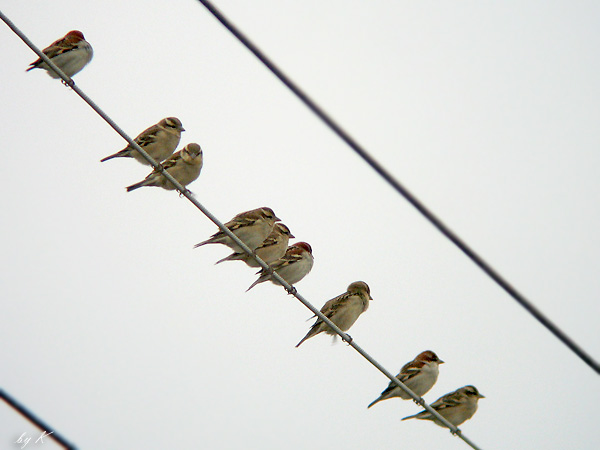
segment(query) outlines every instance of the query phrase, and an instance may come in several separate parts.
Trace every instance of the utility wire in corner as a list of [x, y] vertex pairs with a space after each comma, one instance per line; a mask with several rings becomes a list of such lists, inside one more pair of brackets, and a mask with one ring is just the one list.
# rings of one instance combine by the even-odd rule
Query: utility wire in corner
[[44, 432], [43, 436], [53, 440], [68, 450], [76, 450], [75, 446], [69, 442], [51, 427], [37, 417], [23, 405], [20, 403], [0, 387], [0, 399], [4, 400], [7, 404], [17, 411], [37, 427]]

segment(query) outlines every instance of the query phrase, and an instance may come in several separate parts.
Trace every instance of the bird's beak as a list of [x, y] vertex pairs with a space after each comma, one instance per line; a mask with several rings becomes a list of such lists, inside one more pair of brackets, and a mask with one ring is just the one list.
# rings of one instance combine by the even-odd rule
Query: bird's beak
[[478, 398], [485, 398], [485, 396], [481, 394], [478, 394]]
[[294, 235], [290, 233], [289, 237], [291, 238], [295, 238], [295, 236]]
[[442, 360], [440, 360], [439, 359], [438, 364], [441, 364], [446, 363]]
[[183, 127], [179, 130], [182, 132], [186, 131]]
[[369, 298], [372, 302], [373, 299], [371, 295], [369, 295]]

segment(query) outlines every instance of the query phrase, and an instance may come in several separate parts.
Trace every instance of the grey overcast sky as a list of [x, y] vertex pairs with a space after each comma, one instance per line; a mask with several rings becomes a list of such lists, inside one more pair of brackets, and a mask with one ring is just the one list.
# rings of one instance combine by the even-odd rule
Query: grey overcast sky
[[[79, 97], [41, 71], [24, 72], [36, 56], [2, 23], [1, 178], [4, 182], [1, 229], [0, 385], [82, 449], [457, 449], [468, 448], [462, 441], [429, 422], [399, 420], [420, 410], [411, 402], [393, 399], [365, 408], [387, 386], [387, 380], [352, 349], [321, 334], [294, 349], [311, 324], [309, 311], [277, 286], [263, 284], [246, 293], [255, 272], [239, 262], [213, 265], [229, 252], [222, 246], [191, 248], [217, 230], [213, 224], [178, 194], [148, 187], [128, 194], [123, 187], [143, 179], [149, 169], [131, 160], [98, 161], [126, 145]], [[438, 382], [425, 397], [428, 401], [470, 383], [485, 395], [474, 418], [462, 425], [463, 432], [483, 449], [596, 449], [600, 437], [597, 410], [600, 399], [599, 376], [533, 319], [418, 214], [319, 121], [195, 0], [77, 2], [4, 0], [1, 8], [41, 49], [73, 28], [81, 30], [94, 47], [94, 59], [74, 80], [132, 137], [164, 117], [178, 116], [186, 129], [180, 146], [197, 141], [204, 149], [205, 168], [189, 189], [223, 222], [244, 210], [270, 205], [298, 239], [312, 244], [316, 265], [296, 288], [318, 307], [358, 279], [369, 283], [374, 300], [349, 334], [393, 373], [422, 350], [433, 349], [444, 361]], [[595, 358], [600, 358], [599, 314], [600, 268], [600, 176], [600, 3], [589, 1], [270, 1], [215, 0], [217, 5], [387, 168]], [[0, 404], [0, 449], [16, 449], [19, 435], [39, 433], [12, 410]], [[57, 447], [48, 442], [27, 447], [48, 450]]]

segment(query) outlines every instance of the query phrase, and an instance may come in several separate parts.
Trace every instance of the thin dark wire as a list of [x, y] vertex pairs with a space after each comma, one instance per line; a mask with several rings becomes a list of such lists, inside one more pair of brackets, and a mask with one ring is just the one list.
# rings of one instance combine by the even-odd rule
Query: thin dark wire
[[0, 388], [0, 399], [3, 399], [10, 406], [16, 410], [42, 431], [47, 433], [44, 437], [54, 440], [68, 450], [76, 450], [77, 447], [70, 443], [50, 426], [37, 417], [23, 405], [11, 396], [5, 391]]
[[177, 190], [193, 204], [239, 246], [245, 253], [249, 255], [280, 284], [284, 287], [287, 292], [295, 297], [324, 322], [336, 333], [362, 356], [405, 392], [417, 403], [422, 406], [449, 429], [452, 434], [456, 435], [475, 450], [481, 450], [465, 436], [459, 428], [451, 423], [425, 402], [423, 398], [418, 396], [389, 372], [355, 342], [349, 335], [345, 333], [328, 318], [297, 292], [296, 288], [288, 283], [266, 263], [252, 252], [248, 247], [209, 211], [182, 185], [167, 172], [134, 141], [102, 110], [82, 91], [77, 87], [72, 79], [65, 74], [45, 55], [0, 11], [0, 17], [14, 33], [40, 57], [50, 68], [56, 72], [66, 85], [70, 87], [101, 117], [154, 167], [174, 185]]
[[478, 266], [543, 325], [595, 371], [600, 374], [600, 365], [565, 333], [539, 310], [448, 227], [405, 187], [398, 181], [319, 106], [297, 85], [288, 77], [247, 37], [235, 26], [208, 0], [198, 0], [212, 13], [215, 18], [241, 42], [312, 111], [322, 120], [361, 157], [401, 195], [409, 202]]

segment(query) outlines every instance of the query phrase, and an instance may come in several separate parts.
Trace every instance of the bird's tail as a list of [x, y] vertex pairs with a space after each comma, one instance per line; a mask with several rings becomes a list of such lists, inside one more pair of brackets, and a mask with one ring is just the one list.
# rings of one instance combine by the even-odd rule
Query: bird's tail
[[197, 248], [199, 247], [207, 244], [210, 243], [208, 239], [207, 241], [205, 241], [198, 243], [193, 246], [193, 248]]
[[246, 255], [247, 254], [243, 253], [234, 252], [230, 255], [225, 257], [225, 258], [219, 260], [214, 264], [218, 264], [221, 263], [225, 261], [238, 261], [243, 260]]
[[310, 330], [305, 336], [295, 347], [296, 348], [297, 348], [305, 341], [309, 338], [311, 337], [311, 335]]
[[420, 414], [422, 413], [418, 413], [418, 414], [408, 416], [401, 419], [402, 421], [405, 420], [413, 418], [415, 418]]
[[111, 159], [119, 157], [131, 157], [130, 152], [126, 149], [125, 149], [113, 154], [108, 156], [100, 160], [100, 162], [104, 162]]
[[383, 400], [383, 396], [381, 396], [379, 397], [375, 400], [369, 404], [367, 408], [369, 408], [376, 404], [377, 403]]
[[141, 187], [145, 186], [145, 180], [127, 187], [126, 189], [128, 193], [129, 192], [132, 191]]
[[264, 281], [266, 281], [260, 277], [245, 291], [247, 292], [255, 286], [260, 283]]
[[300, 342], [295, 346], [297, 348], [305, 341], [310, 338], [318, 334], [322, 331], [318, 325], [318, 323], [315, 323]]
[[226, 261], [233, 261], [242, 259], [242, 258], [244, 254], [234, 252], [226, 257], [216, 262], [215, 265]]

